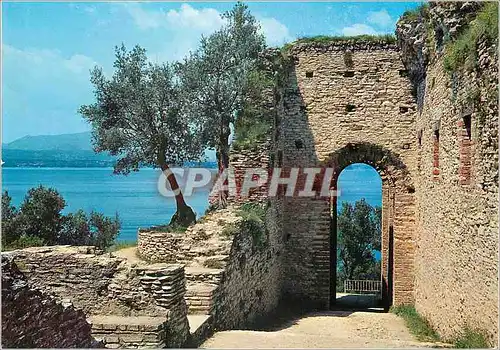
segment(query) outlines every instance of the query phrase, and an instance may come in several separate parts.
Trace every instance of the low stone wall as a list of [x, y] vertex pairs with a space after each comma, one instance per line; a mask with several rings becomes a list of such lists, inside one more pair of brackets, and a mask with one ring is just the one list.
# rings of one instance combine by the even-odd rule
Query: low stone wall
[[[142, 229], [138, 230], [138, 253], [142, 259], [153, 262], [178, 263], [182, 263], [188, 265], [196, 265], [208, 267], [217, 267], [217, 260], [220, 265], [229, 254], [231, 245], [231, 241], [229, 237], [221, 237], [220, 234], [226, 224], [231, 224], [239, 219], [233, 214], [233, 208], [227, 208], [227, 209], [216, 211], [203, 218], [195, 225], [190, 227], [184, 232], [178, 233], [153, 231]], [[204, 266], [207, 264], [211, 266]]]
[[182, 346], [189, 336], [189, 326], [187, 318], [187, 307], [184, 299], [186, 283], [183, 264], [131, 264], [126, 259], [116, 257], [111, 254], [103, 254], [91, 247], [54, 246], [50, 247], [30, 248], [11, 252], [7, 254], [21, 266], [31, 284], [54, 295], [57, 299], [81, 309], [89, 316], [132, 317], [150, 316], [163, 318], [168, 330], [167, 345], [177, 347]]
[[10, 258], [2, 256], [2, 347], [7, 348], [68, 348], [72, 347], [81, 348], [100, 347], [99, 343], [92, 338], [90, 325], [86, 320], [85, 315], [81, 310], [77, 310], [72, 306], [66, 306], [57, 301], [52, 297], [29, 285], [27, 280]]
[[101, 339], [106, 348], [164, 348], [167, 344], [167, 328], [165, 319], [161, 317], [125, 317], [106, 316], [102, 317], [96, 317], [89, 319], [92, 325], [92, 333], [97, 339]]

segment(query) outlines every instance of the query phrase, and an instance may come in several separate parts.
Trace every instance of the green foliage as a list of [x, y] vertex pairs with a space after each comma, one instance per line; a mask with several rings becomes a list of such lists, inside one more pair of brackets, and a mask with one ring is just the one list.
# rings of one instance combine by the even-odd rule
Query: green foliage
[[349, 41], [355, 43], [365, 42], [382, 43], [387, 43], [392, 44], [396, 43], [396, 38], [393, 34], [373, 35], [365, 35], [349, 36], [334, 36], [320, 35], [316, 36], [299, 38], [299, 39], [291, 43], [285, 45], [282, 50], [286, 51], [292, 47], [296, 44], [305, 43], [310, 43], [327, 44], [336, 42], [340, 42]]
[[482, 332], [471, 330], [473, 329], [467, 328], [455, 339], [454, 344], [455, 348], [468, 348], [479, 349], [490, 348], [490, 345], [485, 336]]
[[262, 204], [249, 202], [249, 203], [242, 204], [236, 214], [242, 218], [235, 224], [230, 224], [225, 226], [221, 233], [222, 236], [229, 238], [233, 237], [240, 232], [244, 235], [251, 235], [253, 242], [253, 246], [257, 248], [262, 248], [266, 245], [267, 239], [267, 231], [265, 221], [266, 213], [266, 209]]
[[13, 241], [7, 245], [3, 247], [3, 250], [9, 250], [22, 249], [30, 247], [34, 247], [45, 246], [46, 242], [41, 238], [36, 236], [33, 236], [22, 234], [19, 238]]
[[429, 3], [424, 3], [419, 6], [411, 10], [408, 10], [403, 13], [400, 20], [406, 20], [411, 21], [416, 20], [423, 17], [426, 17], [428, 12], [429, 7]]
[[111, 218], [107, 217], [100, 213], [95, 212], [91, 212], [89, 219], [90, 235], [90, 241], [91, 245], [98, 247], [103, 250], [112, 245], [118, 234], [120, 230], [121, 226], [118, 214], [116, 214], [115, 218]]
[[266, 209], [263, 204], [257, 203], [253, 203], [249, 202], [242, 205], [239, 209], [238, 214], [242, 219], [238, 224], [240, 230], [243, 232], [251, 235], [253, 239], [253, 243], [255, 247], [259, 248], [263, 248], [265, 246], [267, 238], [266, 236], [267, 232], [265, 221], [266, 213]]
[[21, 205], [19, 215], [19, 221], [25, 236], [35, 236], [40, 238], [48, 244], [56, 244], [59, 233], [61, 231], [63, 222], [63, 216], [61, 212], [66, 205], [65, 201], [62, 197], [55, 189], [38, 186], [40, 187], [30, 189]]
[[377, 207], [373, 208], [363, 199], [354, 203], [354, 206], [346, 202], [342, 203], [342, 208], [337, 220], [338, 234], [338, 243], [337, 245], [339, 257], [339, 274], [342, 279], [353, 279], [376, 278], [380, 277], [380, 264], [376, 263], [373, 250], [381, 251], [381, 209]]
[[245, 100], [242, 108], [235, 121], [234, 140], [232, 144], [233, 148], [238, 149], [250, 149], [254, 146], [266, 140], [269, 136], [272, 125], [272, 119], [269, 114], [269, 110], [265, 103], [265, 99], [263, 95], [264, 91], [273, 89], [274, 85], [274, 80], [263, 71], [259, 70], [250, 73], [250, 87], [247, 98]]
[[482, 9], [478, 12], [475, 19], [470, 22], [468, 26], [457, 39], [447, 45], [444, 60], [444, 68], [451, 73], [461, 69], [463, 67], [468, 70], [474, 69], [477, 64], [477, 51], [478, 45], [481, 40], [485, 40], [488, 45], [496, 44], [498, 36], [498, 2], [486, 2]]
[[[115, 49], [116, 58], [114, 64], [115, 71], [110, 79], [106, 78], [101, 68], [96, 67], [91, 73], [91, 81], [93, 85], [96, 102], [90, 105], [81, 106], [79, 112], [91, 124], [94, 145], [96, 152], [108, 151], [111, 155], [119, 157], [114, 167], [114, 172], [118, 174], [127, 174], [131, 171], [138, 171], [141, 165], [158, 167], [165, 172], [169, 171], [169, 166], [182, 164], [186, 161], [201, 160], [204, 148], [199, 137], [201, 124], [181, 110], [180, 89], [174, 74], [174, 70], [169, 64], [154, 64], [147, 61], [146, 50], [136, 45], [130, 52], [123, 45]], [[195, 221], [194, 212], [185, 202], [180, 191], [176, 195], [177, 210], [172, 218], [172, 223], [190, 224]], [[172, 189], [176, 191], [179, 187], [174, 174], [170, 173], [167, 179]]]
[[413, 305], [401, 305], [403, 306], [392, 307], [391, 312], [396, 314], [404, 319], [407, 326], [411, 333], [420, 341], [429, 341], [434, 342], [440, 340], [439, 336], [435, 330], [431, 326], [427, 320], [418, 313]]
[[231, 238], [235, 236], [239, 230], [239, 228], [237, 225], [233, 224], [229, 224], [225, 226], [221, 232], [222, 237]]
[[199, 48], [177, 66], [177, 70], [181, 84], [184, 103], [183, 107], [187, 114], [194, 116], [196, 121], [201, 124], [201, 136], [207, 146], [216, 149], [219, 169], [227, 168], [229, 160], [229, 145], [230, 125], [235, 123], [237, 116], [241, 116], [246, 106], [250, 106], [247, 101], [261, 89], [261, 78], [255, 73], [262, 65], [262, 53], [265, 47], [265, 41], [263, 35], [259, 31], [259, 24], [249, 11], [246, 5], [238, 2], [232, 10], [224, 13], [223, 17], [226, 21], [225, 25], [219, 30], [207, 37], [203, 37]]
[[149, 227], [150, 228], [141, 229], [141, 231], [163, 232], [183, 233], [187, 230], [188, 226], [184, 226], [175, 224], [170, 224], [166, 225], [160, 225]]
[[83, 245], [90, 244], [90, 229], [86, 213], [82, 210], [79, 210], [75, 213], [71, 213], [65, 216], [63, 222], [61, 231], [59, 235], [58, 244], [76, 245]]
[[17, 210], [11, 203], [12, 198], [11, 198], [6, 190], [2, 194], [1, 224], [2, 226], [2, 246], [7, 246], [11, 244], [18, 239], [19, 239], [22, 233], [18, 216]]
[[120, 229], [120, 222], [117, 215], [114, 219], [106, 217], [102, 214], [93, 212], [88, 216], [81, 210], [64, 216], [61, 212], [65, 205], [64, 200], [56, 190], [41, 186], [29, 190], [25, 199], [19, 210], [11, 205], [11, 199], [6, 191], [2, 196], [2, 250], [20, 249], [32, 246], [54, 245], [58, 244], [81, 245], [94, 245], [104, 250], [112, 245]]

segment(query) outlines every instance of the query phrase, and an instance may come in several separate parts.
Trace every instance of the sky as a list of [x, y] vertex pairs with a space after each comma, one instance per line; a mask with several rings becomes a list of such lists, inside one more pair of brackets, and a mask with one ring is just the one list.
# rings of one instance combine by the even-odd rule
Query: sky
[[[174, 2], [124, 3], [62, 2], [46, 3], [2, 2], [2, 142], [6, 143], [27, 135], [44, 135], [83, 132], [91, 129], [77, 112], [80, 105], [92, 103], [93, 95], [89, 72], [95, 65], [102, 67], [106, 74], [113, 73], [114, 47], [123, 43], [129, 48], [137, 44], [147, 49], [148, 56], [151, 61], [160, 62], [181, 60], [191, 50], [195, 50], [202, 35], [208, 35], [222, 26], [221, 13], [230, 9], [235, 2]], [[249, 2], [248, 7], [259, 22], [268, 45], [280, 46], [297, 38], [318, 35], [349, 35], [394, 33], [396, 20], [404, 11], [418, 6], [419, 2], [345, 2], [295, 2], [291, 3]]]

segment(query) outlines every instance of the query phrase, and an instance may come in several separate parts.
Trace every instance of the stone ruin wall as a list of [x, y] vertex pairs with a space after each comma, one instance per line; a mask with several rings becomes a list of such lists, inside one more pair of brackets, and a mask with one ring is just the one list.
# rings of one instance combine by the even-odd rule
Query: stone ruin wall
[[[163, 264], [135, 266], [120, 258], [100, 252], [94, 247], [81, 247], [55, 246], [52, 247], [29, 248], [2, 254], [10, 257], [19, 266], [21, 271], [26, 277], [29, 285], [55, 297], [59, 301], [82, 310], [91, 322], [94, 317], [104, 319], [110, 332], [103, 338], [102, 326], [92, 325], [92, 334], [112, 347], [119, 343], [123, 346], [136, 347], [143, 345], [155, 345], [181, 346], [188, 339], [189, 327], [187, 320], [187, 307], [184, 299], [185, 287], [184, 269], [182, 265]], [[148, 337], [139, 343], [129, 342], [125, 336], [121, 338], [114, 333], [122, 331], [121, 324], [109, 320], [122, 320], [126, 324], [133, 323], [132, 320], [140, 320], [145, 318], [155, 318], [157, 324], [161, 324], [157, 331], [165, 333], [156, 335], [161, 342], [149, 342]], [[143, 336], [146, 328], [138, 327], [126, 328], [128, 332], [136, 331], [134, 340]]]
[[[416, 280], [415, 293], [417, 310], [426, 317], [445, 339], [453, 338], [466, 327], [486, 333], [493, 345], [497, 342], [498, 332], [498, 110], [496, 94], [492, 99], [491, 92], [498, 90], [498, 59], [496, 46], [489, 50], [484, 43], [480, 43], [478, 53], [478, 68], [473, 72], [458, 71], [452, 76], [443, 66], [443, 49], [438, 47], [422, 52], [422, 43], [426, 42], [426, 32], [422, 30], [422, 21], [414, 23], [403, 22], [398, 24], [398, 35], [403, 52], [413, 52], [417, 55], [402, 57], [410, 68], [419, 59], [425, 58], [426, 63], [420, 84], [422, 96], [421, 112], [416, 116], [415, 137], [421, 139], [417, 152], [416, 194], [417, 198], [417, 249], [415, 257]], [[430, 7], [430, 23], [432, 30], [440, 28], [453, 37], [459, 32], [470, 12], [477, 9], [478, 3], [432, 3]], [[471, 132], [469, 136], [464, 122], [469, 117], [471, 122]], [[439, 141], [435, 138], [439, 131]]]
[[69, 305], [65, 305], [51, 295], [29, 285], [26, 278], [11, 258], [2, 255], [2, 348], [32, 347], [37, 348], [63, 348], [67, 347], [86, 348], [96, 348], [102, 345], [91, 336], [91, 327], [86, 320], [85, 313]]
[[[280, 222], [281, 210], [278, 203], [268, 204], [266, 231], [261, 237], [254, 237], [248, 233], [237, 230], [233, 236], [229, 237], [224, 236], [223, 231], [230, 225], [237, 224], [241, 218], [235, 214], [239, 207], [233, 203], [229, 208], [209, 214], [199, 223], [184, 233], [164, 233], [140, 231], [138, 244], [141, 256], [153, 257], [157, 261], [171, 262], [176, 261], [185, 263], [192, 283], [200, 282], [200, 278], [216, 286], [210, 297], [211, 303], [207, 311], [211, 317], [210, 326], [211, 331], [244, 328], [260, 321], [277, 308], [281, 295], [281, 273], [282, 239]], [[194, 274], [197, 268], [217, 268], [221, 272], [207, 280], [207, 276], [196, 277]], [[197, 311], [197, 305], [191, 305], [193, 311]], [[194, 297], [187, 303], [194, 302], [198, 299]], [[164, 255], [156, 253], [164, 251]]]
[[[363, 154], [358, 154], [357, 162], [368, 162], [374, 164], [380, 160], [372, 156], [376, 147], [381, 146], [385, 152], [394, 154], [404, 163], [407, 179], [390, 175], [391, 168], [378, 169], [384, 180], [384, 187], [393, 186], [391, 194], [393, 200], [392, 221], [386, 223], [384, 241], [387, 246], [388, 224], [393, 225], [395, 241], [395, 303], [413, 303], [413, 286], [412, 263], [415, 240], [413, 222], [402, 219], [413, 215], [413, 196], [407, 192], [412, 183], [411, 177], [416, 168], [414, 126], [416, 115], [416, 105], [411, 94], [411, 85], [395, 45], [384, 43], [310, 43], [298, 44], [291, 48], [290, 55], [293, 61], [283, 93], [283, 106], [280, 117], [279, 133], [283, 148], [283, 167], [317, 167], [323, 165], [335, 167], [337, 177], [342, 168], [332, 160], [333, 155], [350, 145], [367, 145]], [[328, 198], [296, 198], [284, 197], [284, 230], [287, 239], [284, 264], [286, 280], [285, 293], [318, 302], [322, 308], [328, 307], [330, 294], [330, 210]]]

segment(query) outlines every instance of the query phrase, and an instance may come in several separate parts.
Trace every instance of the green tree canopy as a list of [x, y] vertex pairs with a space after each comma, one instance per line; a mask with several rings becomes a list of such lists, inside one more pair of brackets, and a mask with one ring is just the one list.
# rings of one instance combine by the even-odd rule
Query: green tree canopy
[[381, 211], [379, 207], [373, 207], [363, 199], [354, 203], [354, 206], [347, 202], [342, 202], [342, 208], [337, 220], [338, 234], [338, 252], [340, 260], [340, 271], [342, 279], [359, 279], [373, 271], [374, 267], [377, 266], [373, 252], [375, 250], [380, 251], [381, 247], [381, 233], [380, 229], [381, 215]]
[[172, 190], [176, 192], [177, 210], [170, 223], [186, 226], [195, 221], [195, 214], [185, 201], [175, 176], [169, 166], [182, 164], [186, 161], [201, 159], [203, 152], [203, 148], [197, 136], [201, 134], [195, 122], [180, 111], [179, 88], [175, 81], [173, 68], [167, 64], [154, 64], [147, 61], [146, 50], [138, 46], [129, 51], [123, 45], [116, 48], [115, 70], [111, 78], [106, 78], [101, 68], [96, 67], [91, 73], [91, 81], [94, 86], [96, 103], [82, 106], [79, 111], [92, 127], [94, 147], [97, 152], [107, 151], [120, 157], [115, 165], [115, 173], [128, 174], [131, 170], [137, 171], [140, 165], [159, 167], [165, 174]]
[[239, 3], [232, 9], [222, 15], [226, 22], [221, 29], [207, 37], [203, 37], [199, 48], [177, 66], [179, 76], [182, 88], [184, 105], [189, 114], [195, 117], [201, 126], [201, 134], [208, 147], [215, 148], [220, 173], [229, 166], [229, 137], [231, 132], [230, 125], [235, 123], [235, 119], [242, 110], [246, 101], [256, 88], [253, 83], [257, 81], [253, 74], [261, 65], [261, 55], [265, 47], [265, 41], [263, 35], [259, 33], [259, 26], [256, 20], [251, 14], [246, 5]]

